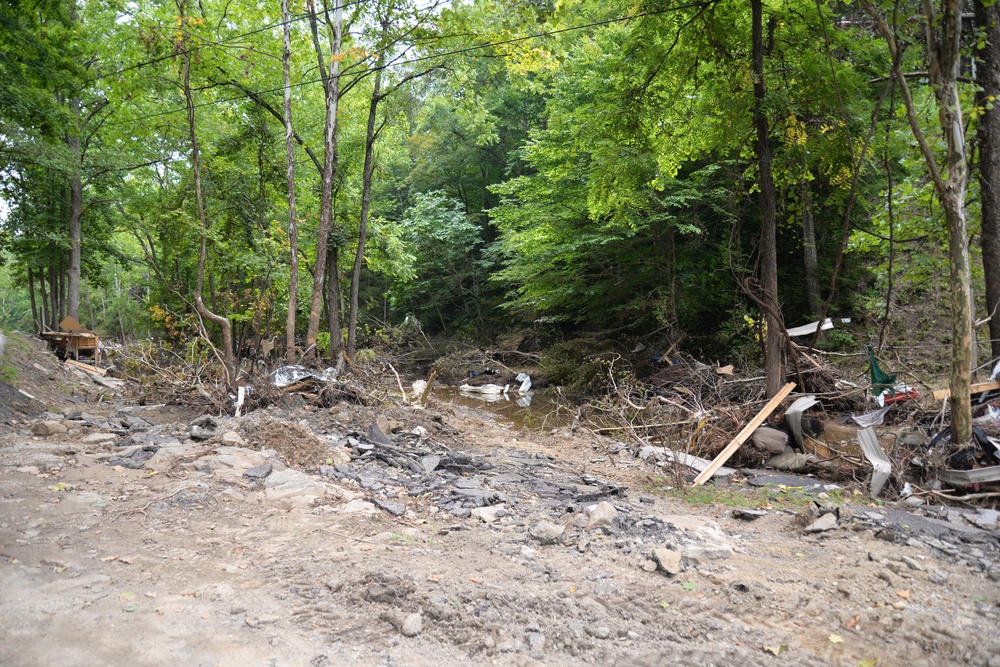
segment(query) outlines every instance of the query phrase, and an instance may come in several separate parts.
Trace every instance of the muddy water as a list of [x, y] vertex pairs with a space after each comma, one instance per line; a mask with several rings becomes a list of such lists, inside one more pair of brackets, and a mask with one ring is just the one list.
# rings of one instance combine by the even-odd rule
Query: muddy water
[[480, 409], [491, 413], [498, 421], [509, 425], [512, 430], [549, 429], [571, 424], [576, 413], [576, 407], [542, 392], [531, 392], [527, 395], [523, 396], [512, 390], [505, 396], [462, 392], [457, 387], [435, 386], [432, 395], [440, 402]]

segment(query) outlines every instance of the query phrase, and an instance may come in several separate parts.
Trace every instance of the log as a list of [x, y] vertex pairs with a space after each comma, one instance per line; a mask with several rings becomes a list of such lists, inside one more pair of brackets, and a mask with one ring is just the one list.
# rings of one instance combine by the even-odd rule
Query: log
[[[972, 384], [970, 387], [970, 395], [972, 395], [988, 391], [1000, 390], [1000, 382], [988, 382], [984, 383]], [[935, 400], [942, 400], [950, 397], [950, 389], [943, 389], [941, 390], [935, 390], [932, 395]]]
[[96, 375], [105, 376], [107, 371], [104, 369], [99, 369], [94, 366], [70, 359], [66, 359], [64, 363], [67, 365], [83, 370]]
[[716, 458], [712, 461], [711, 465], [696, 477], [692, 484], [697, 486], [705, 483], [721, 467], [727, 462], [736, 451], [767, 418], [790, 393], [795, 386], [795, 383], [789, 383], [782, 387], [777, 393], [761, 410], [737, 435]]

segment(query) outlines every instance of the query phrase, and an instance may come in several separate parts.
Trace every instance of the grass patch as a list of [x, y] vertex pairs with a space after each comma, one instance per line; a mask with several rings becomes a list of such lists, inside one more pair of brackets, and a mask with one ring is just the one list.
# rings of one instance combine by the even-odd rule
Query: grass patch
[[730, 507], [754, 508], [771, 507], [807, 507], [813, 498], [800, 489], [794, 488], [769, 487], [765, 488], [751, 487], [717, 487], [707, 486], [687, 486], [654, 490], [666, 497], [678, 500], [694, 505], [718, 505]]
[[0, 363], [0, 381], [10, 385], [15, 385], [17, 380], [17, 372], [15, 367], [8, 362]]

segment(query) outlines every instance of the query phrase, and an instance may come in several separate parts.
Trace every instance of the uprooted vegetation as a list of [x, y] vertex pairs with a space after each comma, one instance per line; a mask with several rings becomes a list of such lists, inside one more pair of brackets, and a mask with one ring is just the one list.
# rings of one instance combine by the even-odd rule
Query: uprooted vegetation
[[[533, 391], [557, 395], [561, 404], [573, 396], [579, 406], [573, 425], [616, 440], [620, 450], [669, 472], [670, 486], [685, 485], [690, 478], [690, 459], [678, 463], [675, 454], [712, 460], [766, 403], [763, 379], [757, 369], [740, 369], [703, 362], [669, 348], [668, 354], [656, 354], [642, 345], [627, 345], [594, 337], [566, 341], [536, 353], [518, 349], [528, 336], [516, 336], [492, 348], [454, 348], [424, 366], [438, 384], [496, 385], [508, 392], [520, 372], [532, 375]], [[891, 465], [891, 476], [877, 490], [871, 485], [872, 465], [858, 444], [859, 427], [849, 417], [874, 410], [866, 357], [859, 354], [830, 356], [795, 348], [796, 395], [811, 394], [819, 401], [804, 417], [800, 435], [793, 435], [783, 415], [795, 396], [779, 405], [761, 426], [778, 429], [780, 444], [760, 444], [756, 435], [736, 450], [725, 465], [737, 468], [770, 467], [807, 474], [893, 500], [905, 496], [966, 505], [994, 504], [999, 496], [987, 482], [942, 484], [942, 472], [988, 468], [999, 463], [991, 437], [1000, 433], [1000, 427], [986, 416], [977, 430], [980, 442], [963, 448], [950, 447], [941, 435], [948, 428], [936, 406], [915, 400], [900, 401], [885, 412], [876, 437]], [[241, 364], [237, 383], [246, 388], [240, 411], [246, 415], [264, 409], [327, 408], [344, 402], [388, 411], [393, 406], [433, 402], [433, 388], [411, 387], [414, 375], [404, 378], [396, 368], [412, 367], [412, 346], [418, 344], [424, 355], [434, 346], [425, 338], [402, 339], [366, 354], [339, 373], [321, 369], [278, 370], [278, 362]], [[117, 350], [112, 358], [113, 374], [125, 380], [125, 397], [138, 404], [164, 403], [215, 414], [233, 414], [238, 396], [226, 386], [207, 352], [194, 344], [182, 351], [149, 343]], [[287, 381], [278, 382], [279, 373], [292, 372]]]

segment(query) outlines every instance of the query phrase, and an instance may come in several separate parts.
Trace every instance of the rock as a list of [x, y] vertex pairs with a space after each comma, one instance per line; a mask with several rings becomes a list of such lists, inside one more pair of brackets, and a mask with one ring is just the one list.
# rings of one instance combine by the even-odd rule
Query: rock
[[368, 438], [372, 443], [386, 445], [392, 445], [393, 441], [388, 436], [382, 429], [377, 422], [373, 422], [369, 427], [367, 435]]
[[246, 470], [243, 474], [244, 477], [254, 480], [261, 480], [266, 478], [272, 473], [273, 467], [270, 462], [267, 462], [262, 465], [253, 467]]
[[682, 556], [679, 552], [665, 548], [658, 548], [653, 550], [653, 556], [660, 569], [667, 574], [671, 576], [678, 574], [681, 570], [681, 564]]
[[347, 503], [341, 510], [344, 513], [364, 513], [375, 514], [377, 511], [373, 503], [358, 499], [354, 499]]
[[606, 626], [597, 626], [588, 629], [588, 633], [593, 637], [599, 639], [606, 639], [610, 637], [611, 633], [611, 629]]
[[326, 495], [327, 487], [324, 483], [304, 473], [289, 469], [273, 473], [265, 480], [265, 498], [269, 501], [286, 505], [291, 504], [305, 504], [310, 505], [318, 499]]
[[618, 516], [618, 511], [610, 502], [604, 501], [599, 503], [591, 510], [588, 522], [586, 528], [588, 530], [594, 530], [613, 525], [615, 520]]
[[379, 499], [375, 499], [374, 502], [375, 506], [395, 516], [402, 516], [406, 511], [406, 506], [403, 502]]
[[652, 504], [656, 504], [656, 497], [647, 495], [642, 495], [639, 499], [640, 503]]
[[810, 524], [805, 530], [806, 533], [825, 532], [837, 528], [838, 524], [836, 515], [832, 513], [828, 513], [823, 515]]
[[425, 475], [434, 471], [440, 463], [442, 457], [435, 455], [425, 455], [418, 461]]
[[54, 420], [44, 420], [33, 423], [30, 431], [35, 435], [46, 437], [57, 434], [67, 433], [68, 429], [65, 425], [58, 421]]
[[405, 637], [414, 637], [422, 631], [422, 616], [418, 613], [408, 614], [401, 624], [400, 631]]
[[495, 522], [500, 517], [500, 513], [505, 507], [501, 504], [475, 508], [470, 511], [471, 516], [478, 518], [485, 523], [490, 524]]
[[656, 561], [647, 559], [642, 562], [640, 566], [644, 571], [649, 572], [655, 572], [658, 567]]
[[740, 519], [750, 521], [758, 519], [768, 514], [767, 510], [757, 510], [741, 508], [737, 508], [732, 511], [732, 517]]
[[218, 435], [221, 426], [219, 420], [210, 415], [205, 415], [193, 421], [190, 427], [190, 437], [197, 440], [206, 440]]
[[98, 446], [111, 445], [116, 443], [118, 439], [116, 435], [109, 433], [92, 433], [82, 437], [80, 440], [81, 444], [89, 446]]
[[220, 438], [222, 444], [227, 446], [242, 447], [246, 446], [246, 443], [240, 434], [234, 431], [225, 431]]
[[529, 560], [533, 560], [537, 554], [536, 550], [526, 545], [521, 545], [521, 555], [525, 558]]
[[543, 520], [537, 523], [529, 530], [529, 535], [543, 544], [553, 544], [560, 541], [564, 534], [565, 530], [564, 526]]
[[996, 525], [1000, 519], [1000, 511], [980, 508], [977, 515], [968, 518], [976, 525], [982, 528], [991, 527]]
[[683, 563], [690, 565], [696, 565], [705, 564], [714, 560], [720, 560], [728, 558], [732, 555], [732, 550], [730, 546], [725, 544], [715, 544], [693, 545], [684, 547], [682, 551]]
[[546, 639], [542, 633], [533, 631], [531, 632], [527, 632], [525, 636], [526, 643], [531, 653], [538, 654], [543, 652]]

